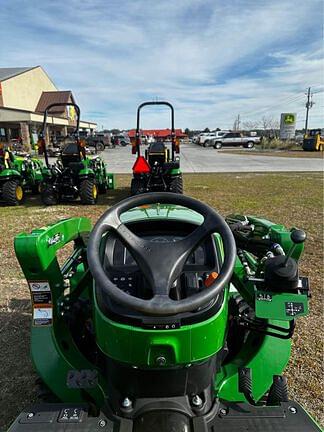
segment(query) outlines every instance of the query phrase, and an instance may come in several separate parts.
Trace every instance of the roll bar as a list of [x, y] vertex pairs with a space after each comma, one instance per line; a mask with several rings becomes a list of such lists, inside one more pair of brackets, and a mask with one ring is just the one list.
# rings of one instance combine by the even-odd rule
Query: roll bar
[[47, 106], [44, 112], [43, 122], [42, 126], [42, 130], [40, 134], [40, 138], [43, 139], [44, 145], [44, 155], [46, 164], [49, 169], [49, 164], [45, 138], [46, 134], [47, 123], [47, 119], [49, 111], [54, 107], [61, 106], [72, 106], [74, 107], [77, 114], [77, 122], [75, 130], [73, 131], [73, 135], [75, 135], [77, 139], [79, 134], [80, 116], [80, 109], [78, 105], [74, 103], [70, 102], [72, 103], [54, 103]]
[[147, 101], [149, 102], [144, 102], [138, 106], [137, 113], [137, 121], [135, 137], [135, 145], [138, 156], [140, 155], [140, 112], [142, 108], [146, 106], [157, 105], [164, 105], [169, 107], [171, 111], [171, 131], [172, 153], [172, 158], [174, 158], [174, 152], [178, 152], [176, 142], [176, 137], [174, 123], [174, 109], [170, 102], [164, 101]]

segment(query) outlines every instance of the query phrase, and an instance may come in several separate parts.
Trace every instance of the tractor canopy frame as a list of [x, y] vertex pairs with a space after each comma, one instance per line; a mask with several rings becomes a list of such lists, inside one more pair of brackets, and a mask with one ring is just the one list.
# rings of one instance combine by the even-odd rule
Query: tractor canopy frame
[[80, 115], [80, 109], [78, 105], [74, 103], [71, 102], [67, 103], [61, 102], [63, 103], [54, 103], [47, 106], [44, 112], [43, 122], [42, 126], [42, 130], [40, 134], [40, 139], [42, 140], [43, 144], [44, 154], [46, 165], [49, 169], [50, 167], [46, 144], [46, 139], [47, 119], [50, 110], [55, 107], [62, 106], [73, 106], [77, 114], [77, 119], [76, 126], [72, 134], [75, 137], [79, 145], [79, 137]]
[[140, 128], [140, 115], [142, 108], [146, 106], [159, 105], [163, 105], [169, 107], [171, 111], [171, 132], [172, 154], [172, 160], [174, 160], [175, 153], [179, 153], [179, 146], [176, 141], [176, 136], [174, 122], [174, 109], [171, 103], [164, 101], [147, 101], [149, 102], [144, 102], [138, 106], [137, 113], [137, 121], [135, 137], [135, 143], [133, 146], [133, 153], [137, 153], [138, 156], [140, 156], [141, 133]]

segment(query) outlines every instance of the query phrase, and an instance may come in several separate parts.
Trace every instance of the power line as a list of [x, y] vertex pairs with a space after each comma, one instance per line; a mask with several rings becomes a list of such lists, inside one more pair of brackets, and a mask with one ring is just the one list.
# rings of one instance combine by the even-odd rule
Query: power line
[[275, 103], [267, 106], [260, 109], [256, 109], [251, 111], [243, 112], [242, 115], [247, 116], [248, 116], [260, 113], [264, 113], [268, 112], [274, 108], [280, 107], [284, 105], [290, 105], [290, 104], [298, 101], [303, 99], [305, 95], [300, 95], [296, 96], [291, 96]]

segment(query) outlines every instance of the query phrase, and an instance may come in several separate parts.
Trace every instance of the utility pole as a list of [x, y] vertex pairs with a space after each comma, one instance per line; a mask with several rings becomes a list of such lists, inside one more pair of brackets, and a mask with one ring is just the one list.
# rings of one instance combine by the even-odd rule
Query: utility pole
[[238, 115], [235, 119], [233, 126], [233, 130], [235, 131], [239, 131], [240, 129], [240, 122], [241, 124], [240, 118], [240, 114], [238, 114]]
[[305, 128], [305, 134], [307, 134], [308, 127], [309, 111], [312, 107], [314, 104], [311, 99], [312, 99], [311, 88], [312, 87], [309, 87], [307, 93], [307, 101], [305, 107], [306, 105], [306, 111]]

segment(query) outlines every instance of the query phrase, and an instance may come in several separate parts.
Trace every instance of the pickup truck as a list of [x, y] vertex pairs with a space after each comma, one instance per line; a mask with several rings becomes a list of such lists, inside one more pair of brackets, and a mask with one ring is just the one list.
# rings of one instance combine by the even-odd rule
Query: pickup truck
[[112, 147], [110, 136], [111, 135], [107, 132], [95, 132], [94, 134], [90, 134], [85, 137], [85, 141], [87, 146], [91, 147], [95, 147], [96, 151], [102, 152], [106, 147]]
[[255, 144], [259, 144], [260, 142], [260, 137], [256, 136], [246, 136], [241, 132], [230, 132], [223, 135], [223, 136], [219, 138], [215, 138], [212, 140], [212, 144], [215, 149], [220, 149], [224, 146], [242, 146], [249, 149], [253, 148]]
[[213, 140], [220, 138], [228, 132], [229, 131], [213, 131], [215, 132], [204, 133], [200, 134], [200, 135], [198, 138], [198, 144], [204, 147], [208, 147], [213, 145]]

